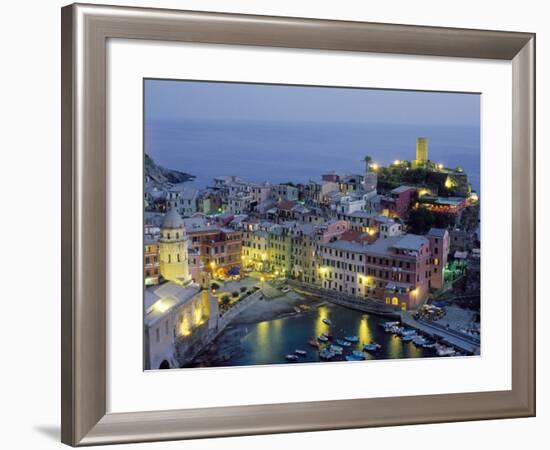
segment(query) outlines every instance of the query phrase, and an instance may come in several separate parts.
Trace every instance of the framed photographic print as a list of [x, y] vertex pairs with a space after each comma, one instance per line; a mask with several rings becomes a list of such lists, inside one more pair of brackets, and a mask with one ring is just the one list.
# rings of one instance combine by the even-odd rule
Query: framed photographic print
[[534, 217], [534, 34], [88, 5], [72, 5], [62, 9], [63, 110], [62, 440], [69, 446], [528, 416], [534, 415], [535, 222]]

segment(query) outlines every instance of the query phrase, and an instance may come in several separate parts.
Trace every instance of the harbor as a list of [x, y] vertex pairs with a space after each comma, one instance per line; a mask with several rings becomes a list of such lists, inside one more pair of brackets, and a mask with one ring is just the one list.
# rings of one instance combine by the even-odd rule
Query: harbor
[[[227, 327], [210, 346], [188, 366], [195, 367], [259, 365], [266, 364], [284, 364], [300, 362], [355, 361], [385, 359], [421, 358], [438, 356], [435, 344], [431, 346], [422, 346], [407, 337], [389, 331], [385, 326], [389, 318], [348, 308], [317, 298], [304, 296], [289, 292], [275, 299], [263, 299], [254, 304], [240, 317], [235, 318], [233, 324]], [[271, 305], [277, 308], [277, 317], [269, 320], [261, 320], [268, 315]], [[281, 304], [286, 304], [286, 309], [281, 309]]]

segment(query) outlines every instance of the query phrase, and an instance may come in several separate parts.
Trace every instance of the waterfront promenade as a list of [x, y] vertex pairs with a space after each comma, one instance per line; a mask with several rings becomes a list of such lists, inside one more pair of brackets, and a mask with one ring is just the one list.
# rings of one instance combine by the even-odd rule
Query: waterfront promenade
[[378, 301], [366, 298], [360, 298], [320, 288], [315, 287], [309, 284], [293, 280], [288, 279], [286, 283], [300, 293], [320, 297], [338, 305], [357, 310], [362, 312], [375, 314], [395, 318], [399, 318], [399, 310], [392, 306], [384, 304]]
[[431, 323], [423, 320], [418, 320], [414, 318], [413, 313], [404, 311], [401, 314], [401, 324], [410, 328], [414, 328], [424, 334], [444, 341], [450, 345], [471, 354], [476, 355], [480, 353], [480, 344], [479, 340], [453, 330], [447, 329], [435, 323]]

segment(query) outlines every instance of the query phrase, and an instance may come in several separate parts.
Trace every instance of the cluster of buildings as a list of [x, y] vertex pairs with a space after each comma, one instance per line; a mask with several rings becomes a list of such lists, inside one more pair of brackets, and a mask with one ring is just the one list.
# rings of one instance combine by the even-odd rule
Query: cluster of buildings
[[[378, 178], [381, 168], [367, 157], [365, 171], [359, 174], [325, 173], [320, 179], [298, 184], [253, 183], [236, 176], [217, 176], [210, 187], [200, 191], [184, 183], [145, 189], [144, 267], [145, 293], [145, 368], [175, 367], [180, 356], [173, 353], [175, 348], [183, 348], [191, 354], [217, 326], [221, 314], [210, 288], [212, 278], [227, 278], [254, 271], [261, 276], [288, 278], [320, 290], [358, 299], [368, 299], [403, 310], [415, 309], [422, 305], [430, 293], [444, 288], [448, 253], [472, 248], [472, 233], [458, 226], [430, 229], [423, 235], [409, 233], [407, 221], [412, 209], [424, 208], [431, 213], [451, 215], [459, 224], [461, 213], [478, 200], [468, 192], [462, 196], [439, 195], [437, 182], [432, 186], [403, 184], [396, 187], [380, 189]], [[415, 158], [407, 168], [429, 170], [427, 139], [418, 138]], [[445, 179], [456, 172], [438, 166], [435, 178], [445, 190]]]
[[[423, 186], [405, 184], [381, 193], [378, 188], [378, 166], [368, 159], [364, 173], [357, 174], [325, 173], [319, 179], [299, 184], [252, 183], [235, 176], [216, 176], [211, 186], [201, 191], [182, 185], [169, 186], [164, 192], [146, 192], [146, 197], [156, 198], [156, 208], [146, 210], [145, 251], [145, 283], [154, 286], [165, 279], [177, 283], [189, 279], [199, 281], [203, 272], [215, 278], [237, 276], [246, 271], [255, 271], [293, 279], [309, 285], [350, 296], [373, 299], [403, 309], [414, 309], [425, 301], [430, 291], [441, 289], [444, 285], [444, 272], [451, 244], [450, 229], [432, 228], [424, 235], [407, 233], [407, 217], [412, 208], [425, 208], [432, 212], [458, 216], [474, 201], [469, 197], [443, 197]], [[419, 137], [416, 157], [410, 167], [420, 168], [427, 166], [427, 140]], [[180, 234], [166, 229], [168, 217], [181, 220], [182, 230]], [[188, 270], [175, 278], [169, 264], [179, 264], [184, 257]], [[172, 250], [178, 241], [176, 255], [166, 250], [168, 243]], [[445, 168], [439, 167], [438, 174], [445, 173]], [[455, 238], [466, 238], [458, 233]]]

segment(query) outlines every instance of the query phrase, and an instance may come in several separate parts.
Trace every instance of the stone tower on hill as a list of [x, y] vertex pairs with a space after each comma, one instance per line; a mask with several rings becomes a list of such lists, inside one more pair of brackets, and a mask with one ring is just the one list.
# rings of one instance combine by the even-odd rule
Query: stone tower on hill
[[423, 137], [418, 137], [416, 141], [416, 158], [413, 162], [413, 168], [421, 168], [425, 167], [428, 160], [428, 142], [427, 138]]

